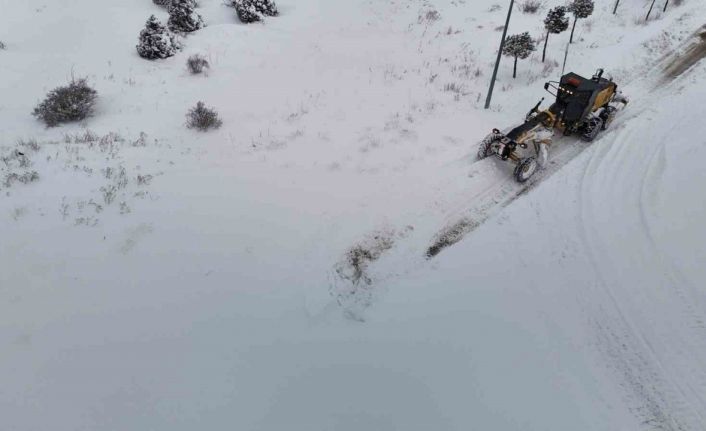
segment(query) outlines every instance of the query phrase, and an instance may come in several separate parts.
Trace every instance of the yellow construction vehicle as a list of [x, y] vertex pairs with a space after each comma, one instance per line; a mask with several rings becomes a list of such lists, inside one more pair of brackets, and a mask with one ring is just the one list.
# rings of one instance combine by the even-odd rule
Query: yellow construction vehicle
[[[546, 163], [553, 130], [559, 130], [565, 135], [578, 134], [583, 141], [591, 142], [603, 130], [609, 126], [621, 104], [624, 106], [628, 101], [617, 89], [617, 85], [612, 80], [603, 77], [603, 69], [599, 69], [590, 80], [572, 72], [565, 75], [558, 81], [547, 82], [544, 88], [557, 99], [547, 110], [539, 110], [542, 100], [533, 107], [527, 115], [523, 124], [503, 133], [496, 129], [481, 142], [478, 152], [479, 159], [494, 155], [503, 160], [508, 160], [516, 164], [514, 175], [518, 182], [525, 182], [541, 167]], [[525, 156], [518, 150], [528, 148], [531, 144], [536, 152], [534, 156]]]

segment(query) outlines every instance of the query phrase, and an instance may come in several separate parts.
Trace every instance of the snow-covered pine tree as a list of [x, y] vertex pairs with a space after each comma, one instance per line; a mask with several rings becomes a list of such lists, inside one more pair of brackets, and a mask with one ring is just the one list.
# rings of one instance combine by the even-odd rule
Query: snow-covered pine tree
[[546, 32], [547, 30], [542, 57], [542, 62], [545, 61], [547, 45], [550, 32], [551, 33], [558, 34], [568, 29], [569, 23], [569, 19], [566, 15], [566, 7], [562, 6], [558, 6], [549, 11], [544, 21]]
[[146, 23], [145, 27], [140, 33], [138, 45], [136, 47], [139, 55], [144, 58], [149, 59], [161, 59], [173, 56], [180, 47], [174, 36], [153, 14]]
[[240, 20], [245, 23], [250, 23], [260, 21], [265, 16], [277, 16], [279, 13], [274, 0], [231, 0], [232, 5], [235, 7], [237, 14]]
[[167, 24], [170, 30], [178, 32], [187, 33], [195, 31], [204, 27], [205, 25], [201, 16], [195, 12], [192, 0], [174, 0], [169, 8], [169, 18]]
[[536, 49], [534, 41], [528, 32], [523, 33], [510, 36], [506, 39], [503, 49], [503, 54], [514, 58], [513, 78], [516, 78], [517, 64], [518, 59], [525, 59]]
[[166, 2], [167, 10], [170, 11], [171, 7], [174, 5], [182, 3], [187, 3], [194, 8], [198, 7], [197, 1], [195, 0], [161, 0], [159, 1], [164, 1]]
[[573, 43], [573, 38], [574, 32], [576, 25], [578, 19], [583, 19], [589, 17], [593, 13], [594, 9], [594, 0], [574, 0], [568, 5], [568, 10], [573, 14], [575, 18], [571, 33], [570, 39], [570, 43]]

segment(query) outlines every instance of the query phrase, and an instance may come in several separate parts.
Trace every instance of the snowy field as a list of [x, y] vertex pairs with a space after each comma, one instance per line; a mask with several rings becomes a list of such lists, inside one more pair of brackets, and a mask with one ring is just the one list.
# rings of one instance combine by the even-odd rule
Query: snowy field
[[[530, 32], [539, 49], [518, 65], [518, 78], [512, 79], [512, 59], [503, 57], [491, 110], [482, 109], [508, 5], [505, 0], [278, 0], [280, 15], [246, 26], [222, 0], [200, 0], [197, 10], [208, 26], [184, 38], [182, 51], [167, 60], [147, 61], [136, 54], [137, 37], [151, 13], [166, 22], [167, 12], [148, 0], [62, 0], [50, 2], [0, 0], [0, 191], [0, 431], [245, 430], [425, 431], [430, 430], [706, 430], [706, 169], [706, 60], [706, 3], [702, 0], [672, 1], [665, 14], [661, 0], [645, 24], [649, 0], [622, 0], [615, 16], [612, 0], [597, 0], [594, 15], [578, 22], [565, 69], [586, 76], [603, 67], [631, 100], [607, 132], [591, 144], [562, 136], [551, 148], [550, 165], [524, 186], [511, 179], [511, 168], [494, 159], [475, 161], [477, 143], [494, 127], [516, 126], [544, 93], [543, 82], [560, 78], [568, 32], [550, 36], [546, 63], [541, 63], [544, 15], [561, 1], [547, 0], [536, 15], [515, 9], [508, 33]], [[49, 90], [83, 76], [99, 92], [95, 115], [85, 121], [47, 128], [30, 114]], [[185, 128], [185, 113], [200, 100], [217, 109], [223, 127], [205, 133]], [[185, 60], [192, 54], [204, 54], [211, 66], [204, 75], [190, 75]]]

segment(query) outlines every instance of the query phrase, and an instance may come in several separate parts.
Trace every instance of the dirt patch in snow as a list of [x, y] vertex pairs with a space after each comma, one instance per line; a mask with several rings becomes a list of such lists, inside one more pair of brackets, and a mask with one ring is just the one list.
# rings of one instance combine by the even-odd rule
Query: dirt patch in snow
[[346, 316], [355, 320], [363, 321], [362, 312], [372, 304], [374, 293], [374, 277], [370, 272], [370, 266], [382, 257], [385, 253], [393, 248], [397, 240], [403, 238], [414, 229], [408, 225], [404, 230], [386, 229], [377, 231], [367, 236], [347, 250], [340, 261], [334, 265], [334, 280], [330, 288], [330, 293], [343, 309]]
[[426, 254], [427, 259], [431, 259], [440, 253], [444, 249], [457, 243], [466, 235], [471, 231], [477, 227], [479, 223], [472, 219], [468, 218], [463, 218], [452, 225], [448, 226], [439, 232], [431, 246], [427, 249]]
[[684, 50], [674, 54], [671, 59], [664, 68], [665, 77], [669, 80], [673, 80], [680, 76], [687, 70], [704, 58], [706, 58], [706, 25], [704, 25], [691, 36], [687, 42]]

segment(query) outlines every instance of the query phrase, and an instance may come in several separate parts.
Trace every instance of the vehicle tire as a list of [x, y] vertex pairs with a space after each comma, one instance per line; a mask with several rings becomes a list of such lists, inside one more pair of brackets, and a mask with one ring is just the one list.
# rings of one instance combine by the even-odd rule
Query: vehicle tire
[[592, 142], [601, 130], [603, 130], [603, 126], [604, 122], [602, 118], [598, 117], [599, 118], [594, 118], [590, 119], [582, 134], [581, 135], [581, 139], [586, 142]]
[[609, 127], [613, 120], [614, 120], [617, 109], [611, 106], [606, 106], [601, 114], [600, 118], [604, 121], [601, 127], [601, 130], [605, 130]]
[[523, 183], [530, 179], [535, 172], [537, 171], [538, 165], [535, 157], [527, 157], [529, 158], [522, 159], [517, 165], [514, 171], [514, 176], [517, 182]]
[[477, 156], [477, 159], [480, 160], [484, 159], [490, 156], [492, 153], [491, 146], [492, 142], [493, 141], [486, 138], [479, 145]]

